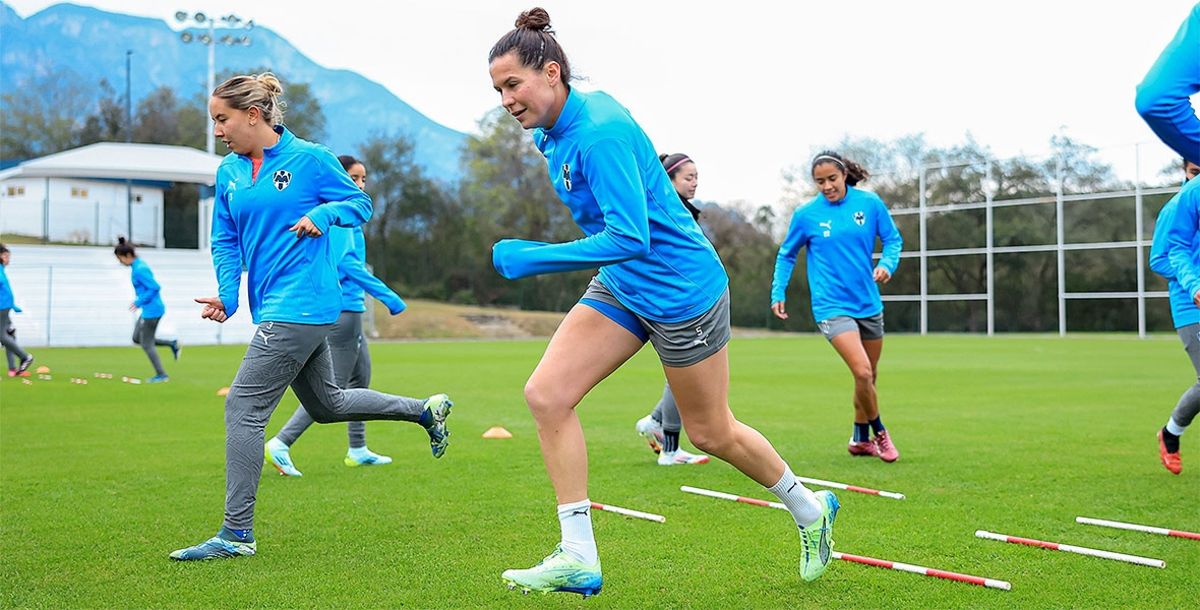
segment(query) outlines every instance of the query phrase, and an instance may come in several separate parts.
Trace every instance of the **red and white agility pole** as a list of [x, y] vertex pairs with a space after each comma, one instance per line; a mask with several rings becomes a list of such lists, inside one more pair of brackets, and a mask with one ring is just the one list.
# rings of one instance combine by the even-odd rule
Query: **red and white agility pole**
[[687, 493], [744, 503], [759, 506], [788, 510], [784, 504], [777, 502], [770, 502], [758, 499], [733, 495], [727, 493], [686, 486], [681, 486], [680, 490]]
[[619, 507], [592, 502], [591, 507], [596, 510], [611, 512], [627, 516], [661, 523], [665, 523], [665, 516]]
[[1129, 523], [1082, 517], [1076, 517], [1076, 523], [1095, 525], [1119, 529], [1144, 532], [1196, 540], [1200, 540], [1200, 533], [1167, 529], [1159, 527], [1141, 525]]
[[833, 551], [833, 555], [835, 559], [906, 572], [932, 577], [962, 582], [996, 589], [1011, 590], [1011, 584], [1006, 581], [980, 577], [909, 564], [878, 559]]
[[880, 496], [900, 500], [905, 499], [905, 495], [897, 492], [885, 491], [862, 487], [836, 482], [797, 476], [796, 479], [803, 483], [845, 490], [860, 493]]
[[1026, 545], [1102, 558], [1136, 564], [1150, 567], [1165, 568], [1165, 561], [1157, 559], [1143, 557], [1064, 544], [1017, 537], [980, 530], [975, 533], [976, 537], [1004, 542]]

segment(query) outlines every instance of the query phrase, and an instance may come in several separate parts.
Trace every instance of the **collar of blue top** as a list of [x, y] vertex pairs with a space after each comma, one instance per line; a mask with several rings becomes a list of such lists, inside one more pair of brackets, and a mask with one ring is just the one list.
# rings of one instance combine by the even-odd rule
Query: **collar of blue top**
[[[285, 150], [295, 139], [294, 135], [282, 125], [277, 125], [272, 128], [280, 137], [279, 141], [274, 146], [263, 148], [264, 158], [271, 157]], [[250, 158], [244, 155], [238, 155], [243, 157]]]
[[559, 136], [571, 125], [582, 110], [584, 100], [582, 95], [578, 93], [572, 88], [568, 88], [568, 96], [553, 127], [544, 129], [545, 133], [554, 136]]

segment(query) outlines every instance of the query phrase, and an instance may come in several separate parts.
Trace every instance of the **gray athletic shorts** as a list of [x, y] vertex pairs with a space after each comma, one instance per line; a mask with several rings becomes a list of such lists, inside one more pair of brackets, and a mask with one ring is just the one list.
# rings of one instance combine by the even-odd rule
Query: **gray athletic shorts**
[[838, 316], [817, 322], [818, 326], [825, 338], [830, 341], [835, 337], [846, 332], [858, 331], [862, 340], [871, 340], [882, 339], [884, 335], [884, 327], [883, 312], [866, 318], [856, 318], [848, 316]]
[[642, 318], [621, 304], [611, 292], [598, 279], [593, 278], [581, 299], [581, 303], [588, 305], [628, 330], [643, 341], [648, 339], [654, 347], [663, 365], [678, 368], [690, 366], [704, 360], [722, 349], [728, 342], [731, 335], [730, 320], [730, 299], [728, 288], [711, 309], [696, 318], [679, 322], [659, 322]]

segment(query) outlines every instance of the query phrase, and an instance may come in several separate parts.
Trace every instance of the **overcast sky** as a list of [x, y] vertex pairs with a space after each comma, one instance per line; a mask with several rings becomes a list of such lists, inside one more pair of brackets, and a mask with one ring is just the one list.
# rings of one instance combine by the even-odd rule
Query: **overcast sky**
[[[1061, 132], [1094, 146], [1126, 176], [1132, 178], [1135, 143], [1141, 142], [1143, 172], [1156, 173], [1171, 157], [1133, 110], [1133, 90], [1193, 6], [1192, 0], [1089, 1], [1079, 0], [894, 0], [686, 2], [643, 0], [543, 0], [583, 89], [604, 89], [629, 108], [661, 152], [685, 151], [696, 160], [700, 171], [699, 199], [776, 204], [781, 194], [781, 169], [806, 162], [811, 150], [849, 134], [886, 139], [920, 131], [939, 146], [961, 142], [967, 132], [1001, 156], [1044, 153], [1050, 135]], [[277, 32], [325, 67], [350, 69], [380, 83], [430, 118], [458, 130], [476, 132], [476, 121], [499, 102], [487, 74], [486, 52], [533, 0], [352, 1], [344, 4], [277, 0], [233, 1], [94, 0], [81, 3], [112, 11], [171, 20], [175, 9], [221, 14], [233, 11]], [[54, 3], [40, 0], [4, 0], [24, 17]]]

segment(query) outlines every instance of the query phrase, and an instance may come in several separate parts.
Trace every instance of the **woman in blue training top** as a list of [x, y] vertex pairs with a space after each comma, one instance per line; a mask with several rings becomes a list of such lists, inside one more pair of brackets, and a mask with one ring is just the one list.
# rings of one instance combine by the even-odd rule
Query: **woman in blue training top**
[[[364, 294], [369, 293], [386, 305], [391, 315], [398, 315], [407, 309], [404, 301], [384, 283], [366, 269], [365, 241], [362, 226], [349, 229], [335, 228], [330, 231], [329, 239], [338, 242], [332, 249], [338, 258], [338, 272], [342, 298], [342, 311], [327, 338], [333, 363], [335, 381], [341, 388], [368, 388], [371, 376], [371, 364], [366, 337], [363, 333], [362, 317], [366, 310]], [[266, 445], [266, 458], [282, 475], [298, 477], [302, 475], [290, 458], [290, 447], [315, 422], [303, 405], [298, 405], [288, 422]], [[393, 462], [390, 457], [374, 453], [367, 447], [364, 421], [352, 421], [347, 424], [349, 449], [343, 461], [346, 466], [385, 465]], [[365, 190], [367, 172], [364, 164], [351, 155], [340, 155], [338, 160], [358, 188]]]
[[801, 572], [805, 581], [820, 577], [830, 560], [831, 533], [839, 502], [829, 491], [812, 492], [801, 485], [769, 442], [758, 432], [734, 419], [727, 402], [729, 376], [726, 344], [730, 336], [728, 279], [717, 255], [679, 199], [648, 138], [623, 106], [602, 92], [584, 93], [570, 88], [571, 68], [551, 29], [547, 11], [537, 7], [518, 16], [515, 28], [500, 38], [489, 53], [489, 72], [504, 109], [533, 135], [534, 143], [546, 157], [551, 182], [586, 237], [560, 245], [506, 238], [493, 246], [493, 265], [506, 278], [600, 267], [578, 304], [567, 313], [523, 391], [537, 425], [544, 462], [556, 493], [562, 538], [559, 547], [533, 568], [505, 571], [501, 577], [511, 588], [596, 594], [602, 587], [601, 567], [591, 526], [586, 445], [575, 407], [590, 390], [635, 354], [649, 338], [659, 356], [690, 438], [698, 448], [727, 461], [777, 495], [789, 509], [800, 530], [802, 542]]
[[290, 386], [314, 420], [323, 423], [380, 419], [419, 423], [427, 432], [434, 457], [440, 457], [448, 444], [445, 423], [452, 404], [443, 393], [423, 401], [364, 389], [340, 389], [335, 381], [327, 338], [342, 309], [342, 301], [332, 241], [327, 235], [334, 227], [358, 227], [372, 216], [371, 199], [357, 187], [327, 148], [297, 138], [282, 125], [282, 87], [272, 73], [230, 78], [214, 90], [208, 106], [216, 134], [231, 150], [217, 169], [212, 227], [212, 254], [219, 295], [195, 299], [204, 306], [200, 316], [221, 323], [236, 312], [244, 265], [251, 315], [257, 327], [226, 398], [226, 491], [224, 522], [217, 535], [197, 545], [171, 552], [174, 560], [202, 560], [254, 555], [257, 549], [252, 530], [255, 499], [264, 459], [264, 428], [285, 390]]
[[5, 269], [9, 264], [11, 259], [11, 252], [4, 244], [0, 244], [0, 344], [4, 348], [8, 365], [8, 377], [29, 376], [28, 370], [34, 359], [32, 355], [21, 349], [16, 339], [16, 329], [11, 323], [10, 312], [21, 313], [21, 309], [15, 305], [13, 293]]
[[1136, 109], [1161, 140], [1186, 160], [1200, 164], [1200, 119], [1191, 103], [1190, 97], [1200, 90], [1200, 3], [1196, 3], [1180, 26], [1174, 38], [1169, 42], [1137, 88], [1135, 101]]
[[[852, 456], [878, 456], [885, 462], [895, 462], [900, 456], [880, 418], [876, 382], [884, 335], [883, 306], [877, 284], [889, 281], [899, 262], [902, 239], [884, 202], [875, 194], [854, 187], [870, 175], [861, 166], [832, 151], [825, 151], [816, 156], [811, 163], [811, 174], [821, 194], [796, 210], [777, 256], [771, 292], [772, 312], [781, 319], [787, 319], [785, 295], [800, 248], [808, 247], [807, 272], [813, 315], [821, 331], [845, 362], [854, 376], [854, 429], [847, 449]], [[877, 236], [883, 242], [883, 252], [878, 264], [871, 262]]]
[[141, 346], [155, 370], [155, 375], [148, 380], [149, 384], [169, 381], [156, 350], [156, 346], [165, 346], [171, 348], [174, 359], [178, 360], [181, 349], [177, 340], [168, 341], [156, 339], [157, 327], [166, 310], [160, 295], [160, 286], [156, 281], [149, 266], [136, 255], [134, 246], [123, 237], [118, 237], [118, 243], [114, 249], [114, 254], [120, 263], [131, 268], [131, 278], [137, 299], [129, 307], [130, 312], [141, 309], [141, 314], [136, 322], [132, 338], [133, 343]]

